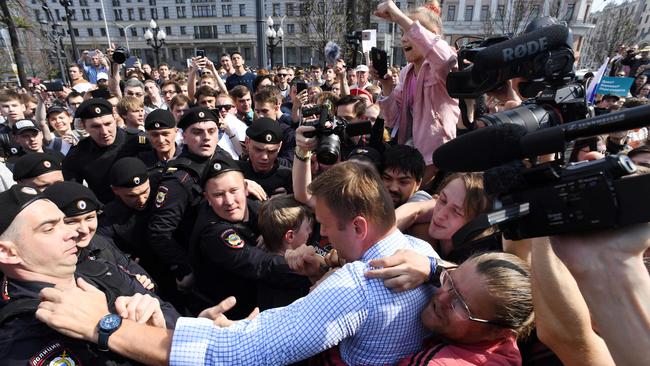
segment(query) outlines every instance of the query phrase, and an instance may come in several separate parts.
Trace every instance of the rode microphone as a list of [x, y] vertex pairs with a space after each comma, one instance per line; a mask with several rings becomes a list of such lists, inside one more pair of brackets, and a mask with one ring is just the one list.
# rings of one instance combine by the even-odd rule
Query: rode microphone
[[516, 159], [522, 159], [524, 155], [519, 142], [527, 132], [526, 128], [517, 124], [499, 124], [472, 131], [447, 142], [433, 152], [433, 162], [436, 167], [444, 171], [457, 172], [467, 172], [482, 171]]
[[519, 36], [515, 38], [495, 44], [482, 50], [476, 54], [473, 60], [474, 64], [473, 71], [477, 75], [485, 71], [501, 69], [521, 64], [549, 51], [565, 47], [570, 49], [572, 46], [572, 36], [569, 28], [563, 25], [556, 24], [544, 27]]

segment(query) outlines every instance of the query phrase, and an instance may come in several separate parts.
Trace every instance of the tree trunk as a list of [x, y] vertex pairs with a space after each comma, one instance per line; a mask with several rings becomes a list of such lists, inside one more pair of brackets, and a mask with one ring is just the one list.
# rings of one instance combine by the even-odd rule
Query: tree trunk
[[7, 1], [0, 1], [0, 7], [6, 26], [7, 24], [8, 31], [10, 38], [15, 62], [17, 66], [18, 76], [22, 87], [27, 87], [28, 83], [24, 69], [24, 62], [23, 64], [24, 57], [21, 49], [19, 45], [19, 41], [17, 31]]

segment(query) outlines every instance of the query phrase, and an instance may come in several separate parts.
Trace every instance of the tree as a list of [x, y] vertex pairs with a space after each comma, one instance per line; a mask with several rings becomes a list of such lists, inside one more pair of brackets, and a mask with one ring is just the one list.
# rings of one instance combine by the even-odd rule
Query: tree
[[621, 7], [613, 9], [605, 9], [602, 13], [597, 16], [596, 29], [601, 30], [594, 34], [590, 40], [591, 54], [600, 58], [594, 61], [602, 62], [602, 58], [614, 56], [621, 45], [634, 43], [637, 29], [637, 25], [632, 17]]
[[20, 83], [23, 87], [28, 85], [26, 74], [24, 69], [25, 59], [20, 44], [18, 33], [18, 28], [29, 28], [29, 23], [24, 19], [27, 19], [19, 15], [21, 11], [25, 11], [25, 7], [21, 0], [2, 0], [0, 3], [0, 23], [7, 27], [12, 47], [15, 62], [17, 66], [18, 75]]
[[[485, 36], [503, 35], [508, 35], [513, 37], [519, 35], [530, 21], [538, 17], [541, 13], [540, 8], [541, 4], [537, 1], [523, 0], [508, 0], [505, 5], [500, 5], [495, 9], [491, 9], [486, 16], [484, 24], [484, 32]], [[494, 10], [494, 15], [491, 14]]]
[[345, 2], [338, 0], [334, 1], [328, 0], [307, 0], [302, 3], [303, 9], [301, 13], [301, 24], [306, 37], [305, 44], [316, 50], [320, 59], [324, 60], [324, 48], [328, 41], [333, 41], [341, 45], [344, 39], [344, 35], [346, 30], [346, 21]]

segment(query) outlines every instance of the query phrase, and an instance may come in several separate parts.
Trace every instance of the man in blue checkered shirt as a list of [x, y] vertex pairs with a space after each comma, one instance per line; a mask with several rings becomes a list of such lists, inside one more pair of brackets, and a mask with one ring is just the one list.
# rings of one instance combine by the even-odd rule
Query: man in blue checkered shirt
[[[342, 359], [346, 364], [363, 365], [393, 364], [402, 358], [420, 349], [427, 334], [418, 317], [432, 295], [432, 288], [425, 286], [406, 292], [393, 292], [385, 288], [381, 280], [364, 278], [364, 273], [371, 268], [368, 264], [370, 260], [390, 255], [399, 249], [412, 249], [431, 257], [436, 255], [427, 243], [404, 235], [395, 227], [395, 218], [392, 200], [375, 169], [364, 164], [345, 162], [336, 165], [321, 175], [309, 186], [322, 234], [328, 237], [340, 256], [350, 262], [326, 278], [312, 293], [286, 307], [267, 310], [252, 320], [241, 320], [226, 328], [216, 327], [210, 319], [180, 318], [172, 334], [126, 320], [118, 330], [110, 336], [108, 343], [111, 350], [147, 363], [168, 362], [172, 365], [278, 365], [300, 361], [337, 345]], [[91, 341], [96, 341], [96, 330], [75, 325], [74, 331]], [[76, 320], [78, 324], [83, 311], [75, 311]], [[309, 267], [313, 261], [305, 260], [305, 267]], [[40, 318], [52, 325], [45, 315]], [[99, 321], [100, 312], [93, 316]], [[171, 347], [168, 354], [165, 347]]]

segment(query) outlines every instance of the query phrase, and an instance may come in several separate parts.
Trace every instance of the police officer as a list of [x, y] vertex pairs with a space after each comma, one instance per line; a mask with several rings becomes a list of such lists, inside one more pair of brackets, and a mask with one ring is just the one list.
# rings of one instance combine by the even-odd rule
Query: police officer
[[253, 122], [251, 126], [246, 130], [246, 138], [245, 143], [248, 153], [248, 159], [239, 163], [246, 179], [254, 181], [261, 185], [265, 192], [269, 195], [293, 192], [291, 169], [280, 165], [278, 161], [278, 155], [282, 146], [283, 130], [279, 123], [269, 118], [259, 118]]
[[159, 260], [148, 244], [147, 239], [147, 228], [154, 196], [151, 192], [151, 182], [149, 178], [147, 168], [141, 160], [131, 157], [119, 159], [110, 170], [110, 181], [111, 187], [116, 197], [109, 203], [103, 207], [103, 212], [99, 217], [99, 224], [97, 233], [112, 240], [122, 251], [129, 254], [134, 258], [139, 258], [138, 262], [153, 278], [156, 282], [160, 283], [166, 273], [165, 268], [159, 265]]
[[[136, 293], [147, 294], [146, 290], [133, 278], [112, 264], [99, 259], [76, 264], [76, 246], [74, 240], [75, 233], [64, 225], [61, 211], [33, 188], [16, 184], [11, 189], [0, 194], [0, 247], [3, 252], [16, 254], [10, 257], [0, 257], [0, 269], [5, 275], [1, 285], [0, 307], [0, 358], [2, 365], [49, 365], [53, 364], [124, 365], [137, 364], [99, 346], [63, 335], [53, 330], [35, 318], [34, 314], [40, 301], [39, 294], [41, 290], [56, 286], [75, 286], [75, 278], [81, 277], [101, 290], [106, 295], [111, 313], [116, 311], [114, 304], [118, 296], [130, 296]], [[179, 314], [167, 304], [161, 307], [168, 327], [173, 327]]]
[[57, 182], [63, 181], [63, 177], [62, 173], [60, 160], [49, 154], [45, 153], [33, 153], [19, 157], [15, 162], [13, 174], [13, 178], [17, 183], [29, 186], [39, 191], [42, 191], [51, 185]]
[[217, 146], [219, 129], [217, 124], [218, 118], [211, 110], [203, 107], [196, 107], [189, 110], [181, 119], [177, 126], [183, 130], [184, 147], [182, 152], [176, 159], [172, 160], [162, 177], [155, 194], [151, 217], [148, 226], [148, 242], [164, 266], [173, 273], [180, 288], [187, 288], [191, 284], [192, 278], [188, 255], [189, 240], [197, 213], [198, 206], [203, 197], [202, 179], [205, 167], [212, 157], [227, 157], [227, 153]]
[[309, 288], [309, 280], [290, 271], [283, 257], [271, 254], [256, 246], [259, 234], [257, 228], [257, 214], [260, 204], [255, 201], [247, 201], [247, 185], [238, 164], [233, 160], [228, 158], [214, 159], [206, 169], [205, 193], [206, 202], [202, 204], [191, 239], [192, 264], [195, 271], [195, 291], [207, 302], [202, 304], [198, 300], [198, 310], [211, 304], [217, 303], [229, 296], [235, 296], [238, 304], [227, 314], [235, 320], [247, 316], [257, 305], [257, 286], [264, 283], [276, 284], [288, 288]]
[[178, 130], [174, 116], [170, 111], [162, 109], [156, 109], [147, 115], [144, 126], [146, 131], [146, 136], [152, 146], [153, 150], [144, 152], [138, 154], [138, 158], [142, 160], [149, 169], [161, 171], [167, 166], [167, 162], [180, 154], [181, 149], [177, 149], [175, 141]]
[[114, 195], [110, 188], [108, 176], [111, 167], [116, 160], [124, 156], [135, 156], [138, 152], [151, 150], [145, 136], [139, 135], [132, 135], [117, 127], [112, 111], [112, 106], [107, 100], [99, 98], [93, 98], [82, 103], [76, 111], [75, 118], [80, 118], [85, 131], [89, 134], [89, 138], [84, 139], [71, 149], [63, 161], [63, 174], [66, 180], [70, 180], [82, 183], [84, 179], [102, 203], [106, 203], [113, 199]]

